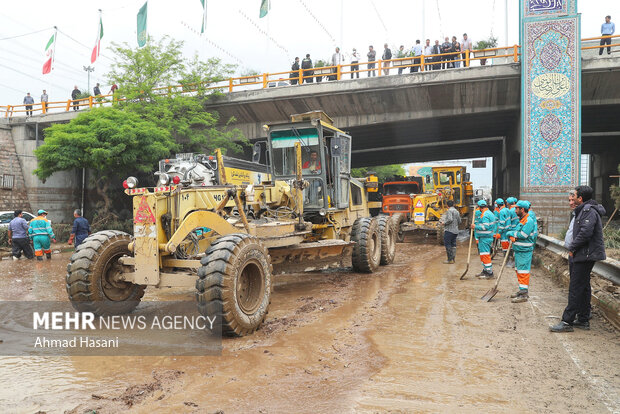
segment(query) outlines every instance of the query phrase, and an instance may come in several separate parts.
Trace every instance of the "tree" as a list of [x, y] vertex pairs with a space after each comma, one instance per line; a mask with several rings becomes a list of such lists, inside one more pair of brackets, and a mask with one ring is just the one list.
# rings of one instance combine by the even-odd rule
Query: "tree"
[[141, 118], [138, 114], [113, 107], [96, 108], [82, 114], [65, 124], [55, 124], [45, 130], [45, 143], [34, 151], [38, 161], [38, 166], [33, 172], [43, 181], [55, 172], [83, 168], [95, 171], [95, 182], [97, 191], [104, 202], [104, 209], [108, 212], [112, 204], [107, 192], [111, 180], [119, 179], [140, 172], [150, 172], [159, 160], [166, 157], [178, 148], [169, 131], [149, 120]]
[[365, 177], [370, 172], [374, 172], [377, 176], [380, 181], [384, 181], [391, 178], [395, 176], [405, 176], [406, 174], [405, 170], [401, 164], [394, 164], [383, 166], [371, 167], [353, 168], [351, 172], [353, 177]]
[[115, 56], [111, 71], [106, 75], [110, 84], [117, 84], [122, 94], [130, 101], [137, 99], [153, 99], [157, 97], [158, 93], [155, 88], [172, 85], [183, 76], [185, 65], [182, 53], [183, 42], [174, 40], [166, 36], [156, 42], [151, 38], [143, 48], [132, 48], [126, 43], [121, 44], [113, 43], [111, 48]]

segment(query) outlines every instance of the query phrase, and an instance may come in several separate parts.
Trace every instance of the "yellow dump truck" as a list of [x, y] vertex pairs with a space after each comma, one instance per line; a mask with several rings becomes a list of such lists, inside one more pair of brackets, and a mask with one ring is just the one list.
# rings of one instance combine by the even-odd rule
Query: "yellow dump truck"
[[427, 183], [432, 183], [433, 189], [432, 193], [412, 194], [412, 211], [409, 217], [403, 214], [396, 214], [396, 219], [399, 224], [399, 231], [401, 235], [408, 231], [419, 230], [436, 233], [438, 241], [443, 245], [443, 229], [439, 220], [448, 208], [447, 201], [454, 200], [454, 206], [460, 213], [463, 220], [462, 227], [468, 226], [468, 218], [472, 207], [473, 187], [465, 167], [460, 166], [432, 167], [432, 174], [425, 177]]

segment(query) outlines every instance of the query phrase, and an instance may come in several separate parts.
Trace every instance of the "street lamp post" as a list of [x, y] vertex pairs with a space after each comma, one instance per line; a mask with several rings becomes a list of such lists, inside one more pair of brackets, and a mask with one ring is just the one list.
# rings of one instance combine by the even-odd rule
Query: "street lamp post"
[[90, 73], [94, 71], [96, 69], [93, 67], [89, 66], [83, 66], [83, 70], [85, 70], [86, 71], [88, 75], [87, 88], [87, 93], [90, 93]]

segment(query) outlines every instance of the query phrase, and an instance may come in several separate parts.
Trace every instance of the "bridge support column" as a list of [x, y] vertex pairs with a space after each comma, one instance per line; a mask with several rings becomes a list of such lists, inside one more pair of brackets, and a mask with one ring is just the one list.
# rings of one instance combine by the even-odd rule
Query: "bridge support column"
[[522, 137], [520, 189], [520, 198], [529, 200], [538, 217], [543, 218], [547, 226], [544, 230], [551, 234], [558, 233], [568, 225], [569, 212], [567, 198], [568, 191], [579, 183], [581, 130], [580, 124], [581, 108], [580, 84], [581, 80], [580, 17], [577, 13], [577, 0], [562, 0], [548, 1], [520, 0], [521, 71], [521, 129]]

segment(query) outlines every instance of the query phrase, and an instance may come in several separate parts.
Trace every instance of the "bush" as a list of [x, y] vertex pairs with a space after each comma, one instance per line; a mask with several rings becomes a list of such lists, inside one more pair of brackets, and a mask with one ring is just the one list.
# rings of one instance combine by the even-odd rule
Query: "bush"
[[620, 227], [611, 224], [604, 230], [603, 234], [605, 243], [605, 247], [608, 249], [620, 249]]
[[0, 228], [0, 247], [8, 247], [8, 229], [4, 227]]

